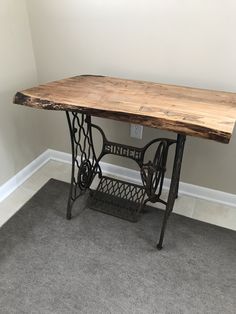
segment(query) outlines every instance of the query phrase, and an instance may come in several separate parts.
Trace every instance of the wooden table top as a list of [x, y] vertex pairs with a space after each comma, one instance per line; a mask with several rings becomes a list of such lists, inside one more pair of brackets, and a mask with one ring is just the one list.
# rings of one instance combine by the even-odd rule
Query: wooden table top
[[149, 82], [129, 80], [109, 77], [87, 75], [82, 75], [48, 83], [19, 92], [15, 96], [14, 103], [39, 108], [57, 110], [74, 110], [87, 113], [96, 116], [134, 123], [175, 132], [183, 134], [215, 140], [224, 143], [228, 143], [232, 134], [236, 118], [236, 94], [224, 92], [199, 89], [170, 85], [160, 84]]

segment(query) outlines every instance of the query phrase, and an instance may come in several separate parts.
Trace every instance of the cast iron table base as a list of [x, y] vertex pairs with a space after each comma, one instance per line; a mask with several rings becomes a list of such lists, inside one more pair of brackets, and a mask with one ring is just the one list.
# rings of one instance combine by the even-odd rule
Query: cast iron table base
[[[165, 138], [159, 138], [152, 141], [142, 148], [135, 147], [108, 141], [102, 129], [91, 122], [91, 116], [87, 114], [76, 111], [66, 111], [67, 119], [69, 126], [71, 140], [72, 154], [72, 163], [71, 182], [67, 210], [67, 219], [71, 219], [73, 205], [77, 198], [85, 191], [89, 189], [96, 175], [101, 179], [96, 191], [93, 193], [90, 207], [121, 218], [131, 221], [137, 221], [145, 204], [148, 202], [154, 203], [159, 202], [165, 205], [165, 208], [159, 240], [157, 246], [158, 249], [162, 249], [164, 236], [168, 219], [173, 209], [176, 197], [177, 199], [182, 160], [186, 136], [178, 134], [176, 140]], [[99, 163], [104, 155], [111, 154], [132, 159], [138, 164], [142, 181], [142, 185], [138, 185], [104, 176]], [[165, 201], [161, 198], [169, 149], [171, 145], [175, 145], [175, 155], [169, 191], [167, 201]], [[99, 154], [96, 153], [93, 140], [93, 131], [95, 130], [100, 133], [102, 140], [102, 146]], [[154, 159], [145, 163], [145, 156], [147, 152], [151, 147], [155, 147]], [[105, 202], [110, 206], [98, 206]]]

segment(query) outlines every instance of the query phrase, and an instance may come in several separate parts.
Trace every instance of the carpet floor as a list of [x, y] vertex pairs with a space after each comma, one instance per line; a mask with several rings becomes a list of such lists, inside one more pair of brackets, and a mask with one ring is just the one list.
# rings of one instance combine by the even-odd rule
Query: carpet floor
[[171, 314], [186, 313], [228, 313], [236, 313], [236, 232], [173, 214], [169, 221], [163, 251], [156, 251], [155, 246], [159, 233], [163, 211], [149, 208], [138, 223], [132, 223], [91, 210], [86, 208], [86, 196], [82, 197], [76, 204], [73, 212], [74, 216], [70, 222], [64, 218], [69, 184], [51, 179], [47, 184], [12, 217], [0, 230], [0, 313], [43, 313], [90, 313], [129, 313], [167, 313]]

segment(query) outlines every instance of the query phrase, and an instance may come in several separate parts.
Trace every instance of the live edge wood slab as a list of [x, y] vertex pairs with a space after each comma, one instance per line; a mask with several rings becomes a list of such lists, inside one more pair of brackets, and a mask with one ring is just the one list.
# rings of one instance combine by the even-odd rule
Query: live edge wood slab
[[236, 94], [224, 92], [199, 89], [141, 81], [129, 80], [109, 77], [88, 75], [81, 75], [41, 85], [19, 92], [15, 96], [14, 103], [32, 107], [53, 110], [72, 110], [87, 113], [91, 115], [139, 124], [147, 126], [176, 132], [177, 133], [210, 139], [224, 143], [228, 143], [232, 134], [236, 118]]

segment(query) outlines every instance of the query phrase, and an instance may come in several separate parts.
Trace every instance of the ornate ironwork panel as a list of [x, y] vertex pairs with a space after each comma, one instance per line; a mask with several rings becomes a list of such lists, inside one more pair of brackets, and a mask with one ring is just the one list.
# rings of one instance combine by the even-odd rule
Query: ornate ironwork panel
[[70, 131], [72, 151], [72, 163], [71, 186], [70, 193], [68, 203], [67, 218], [70, 219], [71, 217], [71, 208], [73, 203], [76, 199], [81, 193], [83, 191], [89, 188], [94, 178], [97, 173], [101, 176], [101, 169], [97, 160], [94, 148], [92, 135], [91, 122], [91, 118], [89, 115], [81, 114], [74, 112], [66, 112], [68, 122]]
[[142, 204], [144, 199], [145, 193], [145, 191], [143, 187], [138, 185], [128, 183], [128, 182], [123, 181], [107, 177], [108, 176], [103, 176], [98, 186], [97, 191], [114, 196], [120, 198], [131, 201], [137, 204]]
[[161, 202], [165, 204], [167, 203], [160, 198], [162, 191], [165, 173], [166, 171], [166, 165], [169, 147], [173, 142], [165, 139], [159, 141], [153, 161], [150, 161], [142, 166], [140, 171], [143, 184], [146, 191], [148, 197], [146, 201], [157, 202]]
[[101, 211], [114, 216], [134, 222], [138, 220], [139, 215], [143, 207], [146, 193], [143, 186], [134, 184], [105, 176], [104, 175], [101, 179], [97, 188], [92, 194], [92, 197], [89, 204], [90, 208]]

